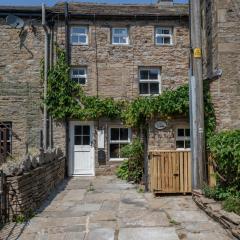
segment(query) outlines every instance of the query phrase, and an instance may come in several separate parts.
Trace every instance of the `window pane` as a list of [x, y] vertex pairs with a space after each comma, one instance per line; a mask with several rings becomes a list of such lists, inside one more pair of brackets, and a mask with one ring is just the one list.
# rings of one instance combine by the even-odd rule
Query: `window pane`
[[78, 36], [71, 36], [71, 42], [73, 43], [77, 43], [78, 41]]
[[79, 78], [78, 81], [79, 84], [85, 84], [86, 83], [86, 79], [84, 78]]
[[83, 34], [87, 32], [86, 30], [88, 30], [84, 27], [75, 27], [73, 28], [72, 29], [72, 33], [76, 33]]
[[120, 37], [119, 40], [120, 43], [127, 43], [127, 38], [125, 37]]
[[149, 94], [149, 84], [147, 83], [140, 83], [140, 94]]
[[78, 75], [85, 75], [85, 69], [78, 69]]
[[159, 94], [159, 83], [150, 83], [150, 94]]
[[170, 34], [170, 30], [168, 29], [162, 29], [162, 33], [165, 34]]
[[113, 43], [119, 43], [120, 42], [119, 37], [114, 37], [113, 39]]
[[186, 140], [185, 143], [185, 148], [190, 148], [190, 140]]
[[82, 126], [75, 126], [75, 135], [81, 135], [82, 133]]
[[111, 128], [111, 140], [119, 140], [119, 128]]
[[184, 141], [176, 141], [176, 148], [184, 148]]
[[170, 44], [171, 43], [170, 38], [171, 37], [164, 37], [164, 44]]
[[90, 145], [90, 136], [83, 136], [83, 145]]
[[78, 82], [78, 78], [72, 78], [72, 81], [76, 82], [77, 84]]
[[150, 70], [149, 71], [149, 79], [154, 80], [158, 80], [158, 70], [156, 69], [152, 69]]
[[128, 140], [128, 128], [120, 128], [120, 140]]
[[184, 129], [178, 129], [177, 135], [180, 137], [184, 136]]
[[163, 37], [159, 37], [159, 35], [156, 39], [156, 43], [159, 44], [164, 44], [164, 42]]
[[86, 37], [87, 36], [78, 36], [79, 42], [82, 43], [86, 43], [87, 42]]
[[114, 34], [127, 35], [127, 29], [125, 28], [115, 28], [114, 30]]
[[72, 75], [78, 75], [78, 69], [72, 69]]
[[81, 136], [75, 136], [75, 140], [74, 144], [77, 145], [82, 145]]
[[149, 78], [148, 75], [149, 71], [147, 70], [141, 70], [140, 73], [140, 79], [143, 80], [147, 80]]
[[120, 144], [110, 144], [110, 158], [119, 158], [120, 157], [119, 150], [120, 152], [119, 145]]
[[83, 126], [83, 135], [90, 135], [90, 126]]
[[171, 29], [167, 28], [157, 28], [156, 31], [157, 34], [171, 34]]
[[185, 129], [185, 136], [189, 137], [190, 135], [190, 129]]
[[156, 28], [156, 33], [158, 34], [162, 34], [162, 28]]

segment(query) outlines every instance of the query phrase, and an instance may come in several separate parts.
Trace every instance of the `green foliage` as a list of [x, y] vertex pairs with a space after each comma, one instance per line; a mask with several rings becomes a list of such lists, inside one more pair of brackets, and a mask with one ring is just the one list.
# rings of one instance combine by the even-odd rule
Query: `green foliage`
[[204, 121], [205, 125], [206, 143], [208, 149], [208, 139], [214, 134], [216, 127], [216, 119], [215, 114], [214, 107], [212, 103], [212, 98], [211, 98], [209, 82], [204, 82]]
[[234, 130], [232, 131], [226, 131], [216, 134], [209, 138], [209, 147], [213, 158], [217, 165], [217, 171], [222, 178], [218, 178], [218, 182], [222, 187], [231, 189], [231, 191], [240, 191], [240, 130]]
[[229, 212], [233, 212], [239, 215], [240, 215], [240, 198], [238, 197], [230, 196], [232, 197], [227, 198], [223, 203], [223, 208], [227, 211]]
[[121, 165], [118, 166], [116, 172], [117, 177], [123, 180], [128, 180], [129, 178], [129, 167], [128, 169], [129, 162], [128, 160], [124, 160], [121, 164]]
[[105, 99], [92, 96], [86, 96], [81, 86], [70, 79], [69, 74], [70, 69], [67, 64], [65, 54], [63, 50], [58, 47], [56, 49], [57, 55], [57, 59], [56, 63], [53, 67], [48, 74], [48, 87], [46, 103], [48, 108], [49, 113], [57, 120], [63, 120], [69, 118], [77, 118], [81, 120], [90, 120], [97, 119], [101, 117], [115, 118], [120, 117], [121, 109], [122, 102], [117, 102], [110, 98], [105, 98]]
[[140, 140], [140, 139], [137, 138], [130, 144], [123, 147], [121, 151], [123, 156], [127, 159], [117, 168], [117, 172], [116, 173], [118, 177], [124, 180], [132, 181], [136, 183], [137, 183], [141, 182], [143, 174], [143, 154], [144, 154], [143, 150], [143, 146]]
[[224, 188], [218, 185], [216, 187], [210, 188], [209, 186], [205, 185], [203, 189], [203, 192], [206, 197], [211, 198], [212, 198], [219, 201], [223, 201], [222, 204], [224, 209], [229, 212], [235, 212], [235, 213], [240, 215], [240, 192], [237, 192], [232, 189], [228, 188]]
[[13, 221], [17, 223], [23, 223], [28, 221], [35, 216], [35, 214], [33, 210], [31, 209], [30, 209], [23, 214], [19, 214], [14, 216]]
[[183, 115], [187, 116], [189, 111], [189, 94], [188, 85], [184, 85], [179, 87], [175, 90], [168, 90], [164, 91], [161, 95], [157, 96], [144, 97], [140, 97], [132, 101], [128, 106], [122, 113], [122, 118], [125, 123], [129, 126], [136, 127], [144, 126], [147, 120], [151, 119], [156, 116], [157, 116], [163, 119], [167, 119], [172, 117], [176, 115]]
[[[131, 102], [115, 100], [111, 98], [102, 98], [94, 96], [86, 96], [81, 86], [75, 82], [71, 81], [69, 73], [70, 69], [67, 64], [64, 51], [58, 47], [56, 47], [57, 59], [55, 64], [48, 73], [48, 86], [47, 97], [45, 101], [48, 107], [48, 111], [55, 120], [62, 120], [70, 118], [77, 118], [80, 120], [95, 120], [104, 117], [111, 119], [122, 119], [128, 126], [137, 127], [144, 126], [147, 120], [152, 118], [157, 115], [163, 118], [168, 118], [177, 115], [188, 115], [188, 107], [189, 103], [188, 94], [188, 86], [186, 85], [180, 87], [175, 90], [166, 90], [160, 96], [140, 97]], [[42, 65], [41, 77], [43, 77], [43, 63], [41, 60], [41, 67]]]
[[226, 199], [234, 194], [234, 193], [230, 191], [219, 186], [214, 187], [210, 187], [207, 185], [206, 184], [203, 188], [203, 192], [206, 197], [216, 199], [214, 200], [219, 200], [221, 201]]

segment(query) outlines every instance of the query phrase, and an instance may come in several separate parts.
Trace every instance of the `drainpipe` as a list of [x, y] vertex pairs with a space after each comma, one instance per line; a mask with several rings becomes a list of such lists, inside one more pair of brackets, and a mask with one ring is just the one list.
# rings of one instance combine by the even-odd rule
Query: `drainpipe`
[[[47, 86], [48, 62], [48, 28], [46, 22], [46, 15], [45, 6], [46, 5], [42, 4], [42, 25], [44, 30], [45, 36], [44, 56], [44, 101], [45, 101], [47, 96]], [[47, 117], [47, 107], [45, 102], [44, 102], [43, 125], [43, 149], [46, 150], [47, 148], [47, 127], [48, 122]]]
[[[50, 27], [49, 27], [50, 32], [49, 47], [49, 69], [51, 70], [53, 66], [53, 57], [54, 41], [54, 22], [52, 18], [52, 21], [50, 23]], [[51, 116], [49, 116], [49, 148], [52, 149], [53, 147], [53, 120]]]
[[[69, 21], [68, 3], [66, 1], [64, 7], [65, 25], [65, 40], [66, 58], [66, 62], [69, 67], [69, 24], [68, 19]], [[66, 151], [65, 170], [65, 175], [68, 176], [68, 169], [69, 147], [69, 124], [68, 119], [65, 119], [66, 136], [65, 140], [66, 144], [65, 153]]]

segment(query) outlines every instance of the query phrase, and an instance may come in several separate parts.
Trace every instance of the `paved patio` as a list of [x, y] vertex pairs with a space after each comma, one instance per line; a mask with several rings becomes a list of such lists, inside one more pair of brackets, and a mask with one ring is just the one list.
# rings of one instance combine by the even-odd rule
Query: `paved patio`
[[6, 226], [0, 233], [0, 239], [8, 240], [13, 239], [30, 240], [34, 239], [45, 240], [106, 240], [208, 240], [228, 240], [232, 239], [221, 226], [212, 220], [194, 204], [190, 196], [177, 196], [154, 198], [151, 193], [138, 193], [134, 185], [126, 183], [113, 176], [106, 177], [87, 178], [77, 177], [67, 180], [54, 192], [51, 195], [37, 215], [26, 224], [11, 224]]

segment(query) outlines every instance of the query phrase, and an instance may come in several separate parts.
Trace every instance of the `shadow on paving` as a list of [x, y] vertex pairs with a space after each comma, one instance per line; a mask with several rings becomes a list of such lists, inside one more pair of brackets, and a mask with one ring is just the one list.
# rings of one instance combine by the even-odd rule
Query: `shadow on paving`
[[[13, 222], [9, 222], [5, 224], [0, 226], [0, 240], [19, 240], [22, 234], [26, 228], [29, 224], [30, 220], [22, 223]], [[68, 184], [68, 182], [72, 179], [70, 178], [65, 178], [62, 182], [57, 185], [49, 194], [47, 198], [41, 205], [42, 206], [35, 210], [35, 216], [36, 216], [44, 211], [52, 202], [58, 195], [58, 194], [62, 192], [67, 188]]]

